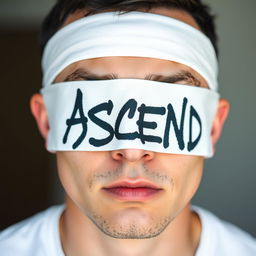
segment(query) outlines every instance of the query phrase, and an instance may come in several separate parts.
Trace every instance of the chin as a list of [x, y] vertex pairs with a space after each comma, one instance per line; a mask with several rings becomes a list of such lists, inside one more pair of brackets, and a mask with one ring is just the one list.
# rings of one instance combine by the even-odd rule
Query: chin
[[167, 216], [160, 217], [159, 212], [154, 215], [143, 212], [137, 208], [129, 208], [131, 209], [126, 209], [111, 216], [110, 215], [106, 216], [98, 215], [95, 214], [90, 218], [97, 227], [104, 233], [109, 236], [113, 238], [122, 239], [146, 239], [154, 237], [162, 233], [171, 221], [171, 217]]

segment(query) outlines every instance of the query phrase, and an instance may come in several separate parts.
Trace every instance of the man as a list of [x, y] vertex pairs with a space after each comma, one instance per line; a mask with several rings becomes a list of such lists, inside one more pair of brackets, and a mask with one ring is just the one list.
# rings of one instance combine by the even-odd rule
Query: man
[[254, 238], [230, 224], [224, 222], [200, 207], [191, 207], [190, 202], [199, 185], [203, 170], [204, 158], [212, 156], [229, 110], [228, 101], [218, 98], [217, 81], [216, 40], [212, 18], [200, 1], [189, 0], [149, 1], [131, 0], [107, 2], [103, 1], [62, 1], [58, 2], [44, 23], [42, 40], [44, 77], [42, 93], [34, 95], [31, 100], [31, 109], [48, 150], [56, 153], [59, 176], [66, 192], [66, 206], [53, 207], [0, 233], [0, 245], [1, 255], [83, 255], [95, 256], [114, 255], [203, 255], [256, 255], [256, 244]]

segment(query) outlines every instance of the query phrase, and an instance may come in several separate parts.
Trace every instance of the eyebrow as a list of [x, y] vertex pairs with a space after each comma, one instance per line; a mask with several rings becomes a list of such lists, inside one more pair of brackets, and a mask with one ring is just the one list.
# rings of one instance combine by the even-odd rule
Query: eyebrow
[[[199, 87], [201, 86], [201, 82], [190, 72], [186, 70], [182, 70], [177, 73], [169, 75], [164, 75], [150, 74], [146, 75], [144, 79], [146, 80], [159, 81], [159, 82], [174, 83], [183, 82], [188, 85], [191, 85]], [[106, 80], [117, 79], [119, 78], [117, 74], [113, 73], [106, 74], [102, 75], [95, 74], [83, 68], [79, 68], [72, 73], [67, 76], [64, 80], [64, 82], [71, 81], [80, 81], [87, 80], [85, 81], [100, 80]]]

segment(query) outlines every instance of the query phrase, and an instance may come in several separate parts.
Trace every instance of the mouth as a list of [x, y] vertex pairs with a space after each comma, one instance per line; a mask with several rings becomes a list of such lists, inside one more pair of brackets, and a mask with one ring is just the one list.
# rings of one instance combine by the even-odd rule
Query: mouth
[[124, 201], [143, 201], [148, 200], [155, 196], [159, 194], [164, 190], [160, 188], [156, 186], [156, 185], [146, 181], [140, 181], [136, 180], [138, 181], [120, 181], [103, 188], [103, 191], [109, 196], [116, 199]]

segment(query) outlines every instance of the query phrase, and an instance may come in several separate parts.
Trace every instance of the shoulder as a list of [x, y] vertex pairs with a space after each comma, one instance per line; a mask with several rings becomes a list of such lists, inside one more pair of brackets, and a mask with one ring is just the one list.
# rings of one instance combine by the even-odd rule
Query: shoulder
[[[24, 256], [30, 256], [49, 255], [54, 255], [47, 252], [46, 250], [51, 250], [51, 242], [48, 241], [55, 241], [55, 243], [61, 242], [58, 241], [59, 235], [58, 226], [60, 216], [63, 211], [64, 206], [55, 206], [51, 207], [46, 210], [35, 215], [18, 223], [13, 225], [6, 229], [0, 232], [0, 246], [1, 256], [11, 256], [15, 255]], [[53, 244], [53, 246], [59, 246], [54, 244]]]
[[205, 254], [206, 251], [208, 256], [212, 256], [216, 255], [221, 256], [229, 255], [236, 256], [252, 256], [256, 255], [256, 239], [248, 233], [244, 231], [232, 224], [222, 220], [210, 212], [202, 208], [193, 205], [193, 210], [199, 215], [202, 225], [202, 231], [200, 243], [196, 256], [206, 255]]

